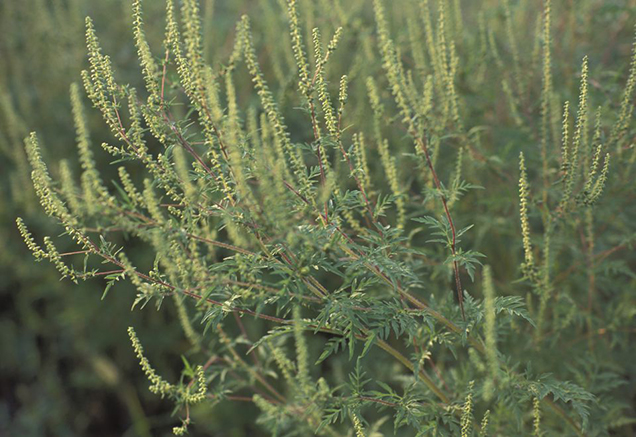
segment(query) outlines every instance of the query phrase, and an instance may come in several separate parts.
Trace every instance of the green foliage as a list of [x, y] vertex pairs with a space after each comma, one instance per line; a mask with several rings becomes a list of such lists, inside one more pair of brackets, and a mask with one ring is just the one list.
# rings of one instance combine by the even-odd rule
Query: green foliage
[[[3, 126], [8, 126], [4, 150], [14, 153], [16, 181], [31, 175], [31, 200], [14, 189], [15, 202], [38, 203], [58, 227], [41, 232], [66, 238], [41, 237], [27, 228], [39, 215], [19, 208], [18, 231], [37, 260], [48, 259], [62, 276], [73, 281], [104, 277], [103, 298], [126, 302], [134, 314], [170, 313], [174, 322], [153, 331], [183, 337], [181, 348], [164, 347], [160, 353], [183, 359], [168, 372], [155, 370], [132, 326], [126, 330], [152, 393], [172, 402], [172, 433], [230, 431], [210, 415], [232, 402], [250, 403], [240, 420], [242, 433], [258, 428], [265, 435], [586, 435], [629, 434], [634, 431], [634, 299], [634, 185], [628, 183], [636, 158], [632, 140], [633, 89], [636, 82], [636, 48], [629, 54], [631, 35], [619, 28], [607, 50], [595, 32], [609, 16], [632, 20], [635, 9], [617, 1], [615, 11], [594, 0], [581, 1], [574, 7], [546, 0], [541, 9], [532, 2], [419, 0], [328, 2], [260, 0], [222, 11], [236, 24], [223, 44], [208, 41], [213, 2], [166, 0], [165, 10], [134, 0], [131, 11], [128, 51], [137, 53], [140, 69], [110, 57], [103, 31], [108, 17], [84, 20], [88, 67], [80, 76], [93, 110], [87, 110], [78, 84], [71, 85], [72, 119], [67, 137], [76, 138], [80, 176], [74, 177], [70, 160], [45, 159], [55, 147], [24, 131], [30, 120], [19, 122], [9, 96], [3, 98]], [[578, 104], [572, 126], [569, 106], [578, 81]], [[147, 19], [146, 7], [165, 19], [165, 28]], [[579, 74], [566, 59], [583, 59]], [[12, 149], [25, 136], [26, 153]], [[592, 127], [588, 108], [599, 107]], [[519, 39], [515, 29], [527, 31], [531, 38]], [[95, 148], [91, 138], [101, 138], [103, 151]], [[76, 245], [64, 253], [55, 244]], [[104, 123], [88, 122], [98, 112]], [[106, 153], [118, 171], [108, 170]]]

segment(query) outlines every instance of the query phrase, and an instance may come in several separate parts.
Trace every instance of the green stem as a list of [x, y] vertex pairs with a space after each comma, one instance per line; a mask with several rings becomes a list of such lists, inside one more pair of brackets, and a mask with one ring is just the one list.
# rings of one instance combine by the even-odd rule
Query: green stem
[[[377, 345], [382, 349], [391, 355], [399, 361], [406, 367], [410, 370], [414, 372], [414, 367], [412, 363], [403, 355], [383, 340], [379, 339], [377, 341]], [[423, 370], [419, 370], [419, 375], [420, 379], [439, 397], [442, 402], [446, 404], [450, 404], [450, 400], [442, 391], [430, 378]]]

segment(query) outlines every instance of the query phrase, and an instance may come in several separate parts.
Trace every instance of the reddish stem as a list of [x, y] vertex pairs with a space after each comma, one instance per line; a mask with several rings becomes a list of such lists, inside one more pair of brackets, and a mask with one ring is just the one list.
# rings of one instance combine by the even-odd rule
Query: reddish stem
[[432, 162], [427, 143], [419, 136], [415, 132], [411, 131], [411, 135], [415, 138], [419, 145], [425, 155], [426, 161], [433, 178], [436, 187], [439, 193], [442, 202], [446, 217], [450, 227], [452, 235], [451, 248], [451, 252], [453, 259], [453, 266], [458, 300], [463, 320], [466, 320], [463, 303], [463, 293], [456, 254], [456, 231], [453, 220], [448, 207], [446, 196], [443, 194], [441, 184]]

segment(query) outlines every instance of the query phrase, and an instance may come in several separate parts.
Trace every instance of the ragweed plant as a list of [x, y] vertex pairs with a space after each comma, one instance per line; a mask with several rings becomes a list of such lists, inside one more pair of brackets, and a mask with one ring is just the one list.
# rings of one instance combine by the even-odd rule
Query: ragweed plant
[[[99, 24], [86, 17], [87, 69], [70, 91], [81, 174], [77, 181], [65, 160], [56, 171], [45, 162], [42, 142], [34, 132], [25, 141], [33, 186], [43, 208], [79, 248], [62, 254], [49, 236], [41, 247], [20, 218], [17, 228], [38, 260], [49, 259], [64, 277], [76, 282], [100, 276], [105, 282], [104, 298], [117, 282], [128, 280], [136, 289], [131, 308], [174, 306], [188, 346], [181, 379], [168, 381], [155, 370], [133, 328], [127, 332], [152, 392], [175, 403], [177, 436], [205, 420], [206, 411], [224, 402], [251, 402], [260, 412], [249, 417], [270, 435], [369, 435], [373, 432], [426, 435], [602, 434], [613, 428], [628, 433], [634, 413], [619, 385], [635, 386], [620, 373], [620, 354], [627, 354], [634, 295], [611, 296], [613, 274], [633, 287], [632, 258], [604, 268], [600, 261], [630, 246], [628, 210], [618, 218], [597, 212], [605, 198], [629, 199], [634, 188], [611, 181], [629, 173], [634, 161], [630, 120], [636, 72], [636, 50], [621, 90], [601, 88], [608, 97], [590, 124], [591, 83], [600, 88], [586, 55], [579, 73], [554, 75], [554, 15], [577, 19], [577, 13], [546, 2], [539, 12], [528, 2], [497, 2], [399, 1], [404, 10], [393, 15], [385, 2], [258, 2], [270, 20], [264, 25], [243, 14], [213, 62], [198, 0], [166, 1], [163, 38], [150, 40], [141, 0], [132, 1], [131, 37], [138, 56], [141, 88], [124, 82], [101, 42]], [[84, 104], [87, 98], [111, 132], [101, 147], [113, 157], [119, 179], [108, 182], [99, 172]], [[524, 10], [537, 14], [532, 26], [537, 56], [525, 56], [513, 28]], [[572, 75], [580, 82], [575, 116], [567, 103], [559, 109]], [[499, 207], [490, 215], [486, 196], [494, 204], [502, 193], [514, 204], [519, 192], [518, 217]], [[512, 145], [499, 145], [498, 125], [508, 123], [518, 132]], [[493, 118], [500, 100], [487, 104], [486, 88], [502, 94], [506, 114]], [[595, 231], [609, 227], [613, 236], [604, 238]], [[611, 363], [600, 359], [607, 350], [615, 352]], [[510, 231], [496, 229], [514, 216]], [[597, 339], [610, 329], [618, 338]], [[503, 20], [487, 12], [498, 6]], [[474, 25], [480, 38], [467, 37]], [[489, 247], [488, 239], [507, 242]]]

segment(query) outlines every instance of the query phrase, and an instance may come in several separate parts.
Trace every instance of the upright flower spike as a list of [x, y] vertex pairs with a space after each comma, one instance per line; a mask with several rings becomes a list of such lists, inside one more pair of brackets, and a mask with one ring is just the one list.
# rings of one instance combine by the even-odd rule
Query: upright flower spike
[[125, 167], [121, 166], [118, 169], [118, 173], [124, 189], [126, 193], [132, 204], [139, 207], [144, 205], [144, 200], [142, 196], [134, 185]]
[[[203, 52], [203, 46], [201, 40], [201, 25], [198, 0], [183, 0], [181, 8], [181, 16], [183, 31], [183, 39], [185, 50], [185, 58], [181, 55], [177, 60], [180, 67], [184, 72], [184, 76], [190, 80], [189, 89], [190, 93], [189, 98], [197, 104], [200, 116], [204, 123], [211, 124], [209, 102], [206, 101], [206, 89], [208, 85], [205, 80], [205, 67]], [[174, 36], [172, 47], [173, 52], [178, 49], [174, 45], [180, 41], [178, 33], [176, 30], [176, 23], [172, 23]], [[213, 127], [214, 133], [218, 135], [218, 133]]]
[[[429, 0], [418, 0], [419, 5], [420, 17], [423, 24], [427, 50], [430, 64], [432, 65], [435, 78], [441, 78], [443, 70], [435, 41], [435, 40], [431, 18], [431, 13], [429, 5]], [[442, 81], [438, 79], [437, 81], [438, 91], [443, 89], [443, 85]], [[443, 91], [438, 93], [442, 95]]]
[[552, 96], [551, 49], [551, 0], [545, 0], [544, 5], [543, 34], [543, 56], [542, 79], [541, 106], [541, 152], [543, 179], [544, 186], [543, 195], [544, 203], [547, 199], [548, 173], [548, 151], [547, 149], [549, 141], [550, 123], [551, 113], [550, 108]]
[[590, 194], [587, 198], [585, 203], [589, 205], [593, 205], [600, 197], [605, 186], [609, 169], [610, 158], [610, 154], [608, 152], [605, 156], [604, 164], [599, 177], [595, 183], [592, 190]]
[[595, 125], [593, 138], [591, 143], [590, 148], [592, 152], [592, 156], [590, 165], [591, 167], [591, 171], [589, 175], [593, 177], [598, 169], [598, 163], [603, 147], [602, 135], [601, 126], [601, 118], [602, 110], [600, 105], [597, 109], [595, 117]]
[[193, 205], [199, 200], [200, 194], [199, 190], [193, 181], [190, 173], [192, 168], [182, 149], [180, 148], [175, 148], [173, 152], [173, 158], [175, 170], [180, 180], [180, 184], [184, 194], [186, 203]]
[[183, 33], [187, 56], [194, 71], [197, 82], [201, 85], [202, 76], [201, 72], [204, 63], [203, 58], [201, 38], [201, 26], [198, 0], [182, 0], [181, 15], [183, 27]]
[[348, 99], [348, 95], [347, 91], [348, 85], [348, 79], [347, 75], [343, 75], [340, 80], [339, 93], [339, 106], [338, 110], [339, 120], [342, 117], [343, 111]]
[[225, 137], [229, 146], [227, 152], [233, 178], [238, 189], [237, 194], [243, 199], [249, 199], [251, 192], [247, 184], [243, 169], [244, 163], [242, 155], [244, 153], [241, 144], [247, 144], [243, 141], [244, 133], [241, 124], [239, 110], [236, 93], [236, 90], [233, 79], [232, 71], [228, 70], [225, 75], [226, 94], [227, 102], [227, 113], [226, 122], [224, 127]]
[[302, 94], [308, 95], [310, 83], [309, 74], [309, 67], [306, 53], [302, 38], [302, 31], [300, 26], [298, 14], [296, 6], [298, 0], [288, 0], [287, 3], [290, 32], [294, 57], [298, 69], [299, 79], [299, 88]]
[[597, 108], [595, 132], [592, 144], [593, 153], [590, 164], [590, 168], [586, 178], [586, 182], [580, 197], [584, 204], [591, 205], [595, 203], [602, 191], [606, 180], [609, 167], [609, 162], [610, 156], [608, 152], [605, 156], [605, 160], [600, 174], [598, 178], [596, 177], [599, 167], [602, 153], [604, 146], [602, 142], [601, 135], [600, 118], [601, 108]]
[[93, 23], [90, 17], [86, 17], [86, 40], [90, 69], [90, 73], [83, 70], [82, 75], [83, 83], [86, 89], [88, 96], [96, 107], [100, 109], [105, 120], [114, 135], [123, 142], [125, 139], [118, 119], [114, 101], [119, 94], [118, 86], [115, 81], [111, 62], [108, 56], [103, 54]]
[[573, 192], [576, 181], [577, 183], [579, 162], [579, 153], [582, 142], [583, 133], [587, 130], [588, 108], [587, 109], [588, 92], [588, 58], [585, 56], [582, 63], [580, 91], [576, 125], [573, 137], [571, 154], [569, 160], [569, 171], [566, 180], [563, 196], [558, 208], [564, 213], [567, 208]]
[[448, 73], [448, 62], [447, 29], [446, 6], [446, 0], [437, 0], [437, 7], [438, 8], [437, 33], [436, 37], [437, 43], [437, 52], [439, 55], [444, 79]]
[[98, 170], [97, 170], [91, 149], [90, 139], [79, 87], [75, 82], [70, 87], [71, 93], [71, 97], [72, 109], [76, 132], [76, 140], [79, 151], [79, 156], [81, 167], [83, 171], [82, 178], [82, 184], [83, 194], [86, 200], [86, 205], [90, 213], [94, 213], [98, 211], [98, 207], [100, 203], [105, 202], [112, 204], [114, 202], [100, 178]]
[[72, 83], [70, 89], [72, 109], [76, 132], [76, 139], [79, 150], [79, 156], [82, 169], [86, 172], [95, 172], [96, 170], [92, 152], [90, 149], [90, 145], [89, 134], [85, 117], [83, 104], [82, 103], [78, 84]]
[[65, 158], [59, 161], [60, 185], [60, 190], [72, 215], [81, 216], [84, 206], [78, 197], [78, 193], [76, 187], [76, 183], [74, 179], [68, 162]]
[[611, 145], [616, 144], [619, 154], [621, 150], [620, 144], [631, 119], [630, 113], [631, 114], [633, 107], [633, 94], [636, 87], [636, 37], [635, 35], [632, 47], [632, 57], [628, 77], [624, 91], [618, 118], [612, 129], [608, 144]]
[[202, 33], [202, 39], [203, 45], [202, 49], [205, 63], [211, 64], [211, 49], [216, 42], [213, 37], [213, 30], [216, 26], [213, 20], [215, 17], [215, 6], [216, 0], [205, 0], [203, 8]]
[[370, 191], [371, 187], [370, 171], [369, 171], [364, 134], [361, 132], [353, 135], [354, 156], [356, 161], [356, 167], [358, 171], [362, 176], [361, 178], [364, 191], [368, 193]]
[[153, 220], [154, 220], [160, 225], [165, 224], [165, 218], [162, 211], [152, 185], [152, 181], [149, 179], [144, 179], [144, 187], [143, 196], [145, 203], [145, 205], [149, 212]]
[[395, 158], [390, 154], [389, 143], [387, 139], [385, 139], [377, 145], [383, 167], [390, 187], [393, 194], [396, 198], [396, 204], [398, 208], [398, 227], [402, 228], [405, 221], [405, 206], [401, 188], [400, 185]]
[[474, 381], [470, 381], [468, 388], [468, 393], [465, 399], [464, 404], [462, 408], [462, 413], [460, 422], [461, 426], [461, 437], [471, 437], [473, 430], [473, 395]]
[[309, 371], [309, 352], [307, 342], [304, 335], [301, 316], [299, 307], [295, 306], [293, 311], [294, 321], [294, 336], [296, 349], [298, 376], [297, 377], [300, 388], [307, 394], [311, 393], [311, 383]]
[[462, 165], [464, 148], [460, 146], [457, 156], [453, 178], [451, 185], [451, 192], [449, 196], [448, 206], [450, 207], [458, 200], [459, 196], [459, 189], [461, 181], [462, 173]]
[[452, 84], [451, 69], [449, 58], [449, 50], [447, 33], [446, 0], [438, 0], [437, 45], [437, 52], [439, 56], [441, 71], [440, 81], [444, 84], [443, 95], [442, 109], [444, 124], [452, 110], [452, 100], [451, 89], [454, 85]]
[[133, 0], [133, 33], [139, 61], [143, 71], [146, 88], [149, 94], [148, 102], [160, 103], [160, 85], [158, 81], [159, 69], [153, 56], [146, 38], [143, 27], [144, 25], [142, 7], [142, 0]]
[[327, 51], [324, 57], [320, 62], [324, 64], [335, 50], [338, 46], [342, 36], [343, 31], [343, 27], [339, 27], [335, 30], [334, 34], [327, 47]]
[[530, 237], [530, 227], [528, 219], [528, 209], [529, 187], [526, 170], [524, 157], [523, 153], [520, 153], [519, 164], [520, 171], [519, 186], [520, 216], [525, 261], [522, 265], [522, 270], [525, 276], [531, 279], [534, 279], [535, 273], [535, 268], [534, 259]]
[[112, 68], [110, 58], [102, 53], [102, 49], [96, 34], [92, 19], [86, 16], [86, 42], [88, 51], [89, 61], [91, 68], [90, 72], [93, 83], [101, 93], [100, 97], [105, 98], [106, 93], [111, 94], [115, 92], [117, 88], [115, 82]]
[[540, 402], [538, 398], [534, 396], [533, 401], [533, 436], [542, 436], [541, 427], [541, 417]]
[[451, 41], [450, 46], [450, 51], [449, 55], [450, 59], [449, 72], [447, 76], [447, 83], [450, 105], [452, 112], [453, 122], [458, 132], [463, 133], [464, 131], [464, 127], [459, 108], [459, 97], [456, 90], [455, 83], [455, 79], [459, 61], [459, 57], [456, 52], [456, 47], [454, 41]]
[[154, 136], [165, 146], [167, 140], [165, 123], [152, 107], [152, 109], [147, 105], [140, 105], [137, 100], [137, 93], [135, 88], [130, 88], [128, 92], [128, 109], [130, 120], [129, 139], [133, 147], [131, 151], [137, 155], [144, 162], [148, 163], [151, 159], [146, 146], [146, 142], [144, 138], [144, 130], [142, 122], [143, 117]]
[[434, 84], [434, 75], [428, 75], [425, 82], [424, 86], [423, 97], [421, 101], [420, 111], [420, 115], [424, 118], [428, 118], [433, 108]]
[[187, 0], [183, 2], [181, 15], [184, 32], [184, 45], [185, 53], [182, 49], [182, 40], [177, 21], [173, 0], [166, 0], [166, 32], [164, 44], [176, 61], [180, 82], [189, 98], [197, 110], [200, 119], [210, 136], [214, 136], [216, 133], [211, 125], [209, 109], [209, 104], [206, 100], [207, 96], [207, 89], [205, 69], [202, 59], [200, 24], [198, 14], [198, 6], [196, 0]]
[[390, 37], [385, 10], [381, 0], [374, 0], [374, 8], [380, 48], [382, 54], [383, 66], [386, 72], [389, 82], [390, 88], [400, 112], [403, 121], [410, 126], [414, 123], [411, 109], [404, 91], [404, 85], [402, 81], [400, 62], [397, 56], [394, 44]]
[[[275, 139], [280, 146], [280, 155], [287, 158], [282, 161], [285, 162], [289, 159], [295, 176], [299, 184], [300, 193], [304, 195], [309, 193], [311, 184], [307, 176], [301, 153], [292, 146], [284, 119], [280, 112], [277, 104], [265, 80], [259, 64], [257, 60], [256, 54], [251, 34], [249, 18], [243, 15], [240, 26], [240, 37], [243, 41], [244, 58], [256, 89], [270, 124], [273, 128]], [[283, 167], [284, 175], [290, 173], [286, 165]]]
[[367, 92], [370, 105], [374, 115], [374, 128], [375, 140], [379, 145], [382, 141], [381, 124], [384, 114], [384, 106], [381, 101], [375, 80], [370, 75], [366, 81]]
[[72, 216], [53, 188], [53, 182], [49, 174], [48, 169], [42, 158], [38, 139], [35, 133], [31, 133], [25, 140], [27, 156], [31, 165], [32, 171], [31, 176], [35, 191], [47, 215], [58, 218], [65, 224], [72, 224], [76, 223], [76, 219]]
[[328, 90], [326, 81], [324, 77], [324, 64], [328, 56], [323, 53], [321, 33], [318, 28], [314, 28], [312, 33], [312, 37], [314, 45], [315, 58], [322, 60], [316, 65], [315, 82], [315, 87], [318, 93], [318, 98], [322, 106], [325, 123], [330, 136], [334, 139], [338, 137], [338, 123]]
[[483, 418], [482, 419], [480, 427], [479, 434], [480, 437], [485, 436], [483, 437], [490, 435], [488, 432], [489, 418], [490, 414], [490, 410], [487, 410], [484, 414]]
[[564, 105], [563, 117], [562, 130], [562, 156], [561, 171], [565, 177], [568, 173], [570, 168], [569, 143], [569, 101], [566, 101]]
[[[210, 75], [207, 68], [203, 65], [200, 44], [200, 26], [198, 17], [192, 18], [195, 10], [198, 15], [198, 6], [191, 1], [184, 3], [182, 13], [187, 35], [186, 51], [185, 55], [181, 48], [181, 37], [176, 19], [173, 0], [166, 0], [166, 32], [164, 44], [176, 61], [180, 82], [192, 104], [197, 111], [206, 141], [209, 147], [208, 152], [210, 156], [211, 170], [185, 142], [179, 141], [180, 145], [190, 152], [205, 172], [215, 180], [220, 186], [230, 204], [234, 204], [234, 200], [230, 186], [230, 176], [221, 155], [226, 155], [221, 141], [220, 134], [214, 123], [216, 102], [209, 97], [214, 96], [214, 90], [215, 84]], [[178, 126], [172, 126], [172, 132], [182, 136]]]
[[186, 59], [181, 49], [181, 37], [175, 13], [173, 0], [166, 0], [166, 28], [164, 44], [166, 49], [170, 51], [170, 55], [175, 59], [181, 84], [189, 95], [193, 94], [194, 84], [193, 73], [191, 68], [187, 64]]
[[[402, 120], [408, 127], [410, 133], [419, 132], [412, 110], [404, 90], [404, 80], [402, 67], [396, 52], [394, 44], [390, 37], [385, 10], [381, 0], [374, 0], [374, 8], [378, 34], [383, 62], [383, 66], [386, 72], [392, 94], [400, 112]], [[396, 203], [398, 210], [398, 227], [403, 227], [405, 222], [405, 205], [400, 186], [394, 157], [390, 155], [388, 141], [378, 138], [378, 148], [383, 166], [392, 191], [397, 198]], [[376, 125], [381, 116], [382, 108], [374, 81], [370, 77], [367, 81], [367, 87], [372, 107], [377, 117]], [[379, 135], [379, 125], [376, 129]]]
[[589, 87], [588, 80], [588, 73], [589, 69], [588, 64], [588, 57], [584, 56], [582, 63], [580, 89], [580, 90], [577, 114], [576, 127], [573, 138], [572, 151], [573, 170], [577, 170], [577, 165], [578, 155], [583, 144], [583, 137], [587, 131], [588, 119], [588, 91]]

